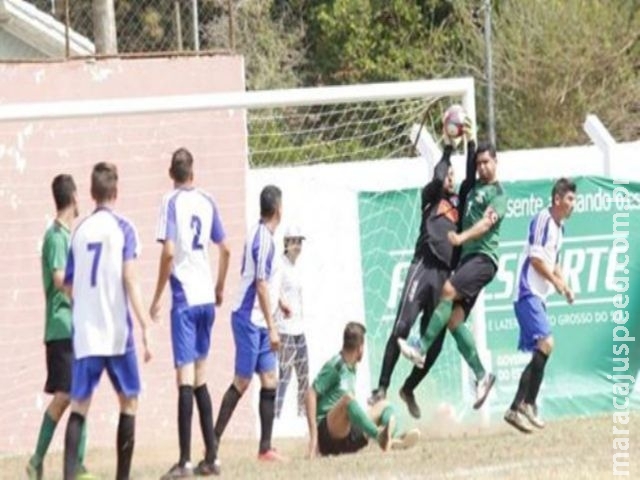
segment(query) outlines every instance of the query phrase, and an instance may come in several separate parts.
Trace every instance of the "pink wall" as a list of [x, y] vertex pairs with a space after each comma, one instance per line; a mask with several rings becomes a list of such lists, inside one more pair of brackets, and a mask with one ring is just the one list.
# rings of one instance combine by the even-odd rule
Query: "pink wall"
[[[39, 252], [42, 234], [55, 212], [50, 190], [51, 178], [61, 172], [74, 174], [81, 196], [81, 217], [91, 211], [89, 177], [92, 165], [100, 160], [116, 162], [121, 178], [117, 209], [137, 225], [142, 244], [140, 265], [145, 302], [151, 302], [160, 247], [155, 242], [155, 227], [160, 198], [171, 186], [167, 171], [172, 151], [183, 145], [194, 153], [197, 184], [212, 193], [218, 202], [233, 254], [224, 306], [217, 314], [210, 359], [209, 383], [216, 414], [222, 395], [232, 378], [234, 349], [229, 324], [229, 308], [237, 284], [245, 221], [246, 130], [244, 111], [205, 112], [21, 123], [0, 123], [0, 265], [0, 385], [4, 386], [0, 401], [0, 454], [33, 450], [38, 427], [49, 398], [41, 392], [46, 376], [43, 345], [44, 297], [41, 286]], [[108, 98], [236, 91], [244, 90], [243, 58], [230, 56], [192, 58], [121, 60], [16, 65], [0, 65], [0, 103]], [[155, 359], [141, 368], [143, 387], [138, 417], [137, 442], [177, 443], [176, 422], [177, 399], [169, 337], [169, 291], [164, 292], [163, 323], [152, 328]], [[89, 446], [113, 445], [118, 415], [117, 403], [107, 377], [103, 377], [93, 402], [89, 420]], [[242, 402], [228, 430], [234, 436], [253, 435], [255, 420], [249, 399]], [[54, 439], [52, 449], [61, 449], [66, 416]], [[196, 414], [194, 421], [194, 438], [200, 437]]]

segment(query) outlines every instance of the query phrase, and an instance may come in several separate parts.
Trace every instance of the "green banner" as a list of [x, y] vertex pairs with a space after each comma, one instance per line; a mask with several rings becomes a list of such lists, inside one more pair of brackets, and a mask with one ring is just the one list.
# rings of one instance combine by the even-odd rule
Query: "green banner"
[[[566, 276], [576, 295], [575, 305], [569, 305], [557, 293], [548, 298], [548, 311], [555, 341], [555, 349], [547, 365], [538, 404], [547, 418], [594, 414], [614, 411], [614, 403], [640, 409], [640, 389], [633, 390], [640, 365], [640, 297], [631, 293], [640, 289], [640, 183], [616, 184], [608, 178], [582, 177], [575, 179], [578, 189], [575, 211], [565, 225], [565, 240], [560, 261]], [[420, 220], [419, 189], [379, 193], [362, 192], [359, 196], [360, 232], [364, 298], [372, 386], [377, 384], [385, 345], [392, 326], [406, 271], [412, 256]], [[500, 418], [512, 400], [522, 371], [531, 356], [517, 350], [519, 330], [513, 311], [513, 299], [517, 270], [522, 254], [531, 217], [548, 204], [553, 180], [503, 182], [508, 198], [508, 212], [502, 224], [499, 269], [495, 279], [485, 290], [485, 308], [486, 336], [491, 370], [499, 377], [488, 406], [492, 419]], [[469, 378], [462, 378], [461, 358], [448, 335], [442, 353], [432, 371], [416, 393], [421, 405], [426, 412], [455, 416], [458, 422], [473, 418], [470, 405], [472, 390]], [[411, 368], [408, 362], [400, 358], [393, 377], [391, 389], [395, 393]]]

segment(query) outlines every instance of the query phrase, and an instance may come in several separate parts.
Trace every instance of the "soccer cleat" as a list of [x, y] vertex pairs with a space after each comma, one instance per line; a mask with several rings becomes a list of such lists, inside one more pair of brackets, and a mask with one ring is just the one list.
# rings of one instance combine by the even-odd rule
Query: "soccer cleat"
[[90, 473], [84, 465], [81, 465], [77, 467], [76, 472], [76, 480], [97, 480], [98, 477]]
[[505, 413], [504, 420], [509, 424], [518, 430], [523, 433], [532, 433], [532, 429], [525, 423], [522, 417], [518, 411], [509, 409]]
[[419, 368], [424, 368], [425, 359], [425, 355], [423, 355], [419, 348], [410, 344], [407, 340], [400, 338], [399, 337], [397, 342], [401, 352], [403, 356], [404, 356], [412, 362]]
[[415, 428], [406, 432], [399, 437], [391, 439], [391, 450], [405, 450], [414, 447], [418, 442], [421, 436], [420, 431], [416, 428]]
[[421, 418], [421, 410], [419, 406], [416, 401], [414, 393], [406, 391], [403, 387], [399, 391], [399, 395], [400, 399], [404, 401], [408, 409], [411, 416], [417, 419]]
[[368, 404], [372, 406], [373, 405], [374, 405], [380, 401], [382, 401], [386, 399], [386, 389], [383, 387], [378, 387], [377, 389], [373, 390], [371, 395], [368, 400]]
[[538, 416], [537, 406], [529, 404], [522, 402], [518, 408], [518, 412], [522, 414], [529, 422], [533, 426], [540, 429], [543, 429], [545, 425], [544, 421]]
[[37, 466], [33, 465], [32, 461], [30, 459], [27, 464], [26, 469], [27, 476], [29, 480], [42, 480], [43, 476], [43, 469], [42, 464]]
[[193, 477], [193, 470], [192, 466], [190, 462], [183, 465], [177, 463], [170, 468], [170, 470], [161, 477], [160, 480], [170, 480], [184, 478], [188, 478]]
[[391, 416], [388, 423], [381, 428], [378, 433], [377, 440], [378, 444], [383, 451], [386, 452], [390, 450], [392, 442], [392, 433], [395, 428], [396, 421], [395, 416]]
[[476, 383], [476, 400], [473, 406], [474, 409], [478, 409], [482, 406], [495, 382], [496, 378], [494, 374], [488, 372], [482, 379]]
[[203, 476], [220, 475], [221, 473], [220, 463], [218, 459], [217, 459], [212, 462], [208, 462], [205, 460], [200, 461], [198, 465], [194, 468], [193, 473], [198, 476]]
[[270, 449], [266, 451], [258, 454], [258, 460], [268, 462], [277, 462], [286, 463], [290, 460], [287, 457], [279, 453], [274, 449]]

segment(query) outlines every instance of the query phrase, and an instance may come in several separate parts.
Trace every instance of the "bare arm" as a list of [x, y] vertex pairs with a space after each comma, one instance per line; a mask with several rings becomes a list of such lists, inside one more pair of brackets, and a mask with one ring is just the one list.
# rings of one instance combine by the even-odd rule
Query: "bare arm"
[[317, 448], [317, 432], [316, 415], [317, 397], [316, 392], [313, 387], [307, 389], [305, 397], [306, 412], [309, 431], [309, 458], [313, 458], [315, 456]]
[[129, 260], [124, 262], [123, 269], [123, 275], [124, 283], [127, 294], [135, 315], [142, 331], [142, 339], [145, 350], [144, 359], [148, 362], [151, 358], [151, 353], [147, 333], [148, 326], [151, 320], [150, 316], [144, 308], [143, 304], [141, 291], [138, 279], [137, 269], [135, 264], [135, 260]]
[[469, 241], [480, 238], [490, 230], [494, 223], [490, 218], [483, 217], [470, 228], [458, 234], [454, 232], [450, 232], [449, 235], [450, 242], [455, 246], [461, 245]]
[[174, 247], [173, 242], [166, 240], [163, 243], [160, 259], [158, 275], [155, 292], [150, 310], [150, 314], [153, 319], [157, 321], [160, 309], [160, 301], [164, 290], [168, 281], [171, 272], [174, 253]]
[[65, 274], [64, 270], [54, 270], [52, 274], [53, 285], [57, 290], [64, 291], [64, 278]]
[[263, 279], [257, 279], [256, 284], [257, 294], [260, 307], [265, 319], [269, 333], [271, 346], [272, 350], [277, 351], [280, 346], [280, 342], [278, 334], [272, 314], [272, 308], [269, 296], [268, 285], [267, 281]]
[[230, 250], [225, 242], [220, 242], [218, 245], [219, 253], [219, 257], [217, 281], [215, 286], [216, 304], [219, 307], [223, 301], [224, 285], [225, 287], [226, 278], [230, 261]]

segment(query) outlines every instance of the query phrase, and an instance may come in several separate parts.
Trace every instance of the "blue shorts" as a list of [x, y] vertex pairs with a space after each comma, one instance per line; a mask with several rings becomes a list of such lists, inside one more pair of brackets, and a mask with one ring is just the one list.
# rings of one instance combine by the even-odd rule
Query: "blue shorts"
[[135, 397], [140, 393], [141, 386], [135, 350], [131, 350], [122, 355], [112, 356], [92, 356], [73, 360], [72, 372], [71, 391], [70, 395], [73, 400], [80, 401], [90, 398], [99, 382], [102, 373], [105, 368], [116, 392], [128, 398]]
[[215, 317], [215, 313], [214, 304], [205, 304], [205, 305], [177, 307], [172, 309], [171, 314], [171, 327], [172, 345], [174, 361], [174, 366], [179, 367], [207, 357], [210, 349], [211, 332]]
[[518, 349], [523, 351], [530, 352], [535, 349], [538, 340], [545, 338], [551, 335], [551, 329], [546, 310], [546, 306], [540, 298], [534, 295], [530, 295], [521, 298], [514, 303], [515, 314], [520, 327], [520, 335]]
[[269, 338], [268, 329], [255, 326], [249, 318], [244, 317], [236, 313], [232, 313], [232, 328], [236, 350], [235, 363], [235, 373], [238, 377], [250, 379], [254, 373], [263, 373], [276, 370], [277, 363], [276, 354], [271, 349]]

